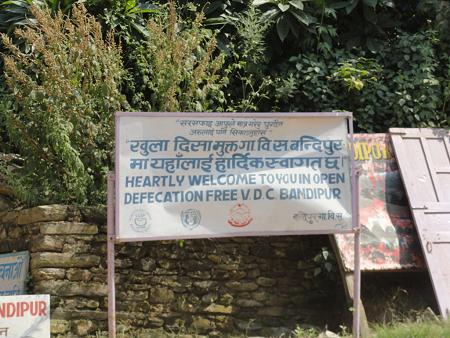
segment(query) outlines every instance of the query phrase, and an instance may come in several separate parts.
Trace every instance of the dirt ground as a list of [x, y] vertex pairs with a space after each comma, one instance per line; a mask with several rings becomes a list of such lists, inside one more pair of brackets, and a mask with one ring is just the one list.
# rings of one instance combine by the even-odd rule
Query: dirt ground
[[428, 274], [425, 270], [424, 272], [387, 272], [365, 273], [362, 277], [362, 298], [369, 323], [380, 323], [384, 324], [394, 321], [403, 320], [408, 318], [414, 320], [416, 316], [420, 316], [427, 308], [431, 308], [434, 313], [438, 315], [438, 310], [431, 281]]

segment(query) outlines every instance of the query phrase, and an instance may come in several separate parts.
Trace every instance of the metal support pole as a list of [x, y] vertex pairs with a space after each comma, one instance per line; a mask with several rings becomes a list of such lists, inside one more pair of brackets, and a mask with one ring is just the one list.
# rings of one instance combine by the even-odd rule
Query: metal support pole
[[114, 198], [115, 180], [115, 176], [113, 172], [109, 172], [107, 182], [107, 264], [108, 298], [108, 326], [109, 338], [116, 338], [116, 313], [115, 290], [115, 284], [114, 247], [115, 234], [114, 225]]
[[360, 338], [360, 294], [361, 282], [360, 259], [360, 226], [359, 203], [359, 182], [360, 170], [355, 167], [354, 158], [354, 141], [353, 136], [354, 132], [353, 127], [353, 118], [351, 115], [348, 119], [349, 140], [351, 151], [351, 166], [352, 192], [352, 227], [355, 232], [354, 237], [354, 274], [353, 297], [353, 338]]
[[360, 305], [361, 283], [360, 256], [360, 243], [361, 231], [360, 226], [359, 203], [359, 181], [360, 171], [356, 169], [355, 176], [355, 191], [356, 189], [355, 211], [356, 215], [355, 216], [356, 226], [354, 238], [354, 267], [353, 306], [353, 338], [360, 338]]

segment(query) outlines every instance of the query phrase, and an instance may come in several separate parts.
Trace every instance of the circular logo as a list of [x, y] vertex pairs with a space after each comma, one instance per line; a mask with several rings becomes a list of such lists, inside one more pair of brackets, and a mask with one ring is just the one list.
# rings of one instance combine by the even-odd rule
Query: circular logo
[[246, 226], [251, 223], [253, 219], [251, 216], [251, 211], [247, 205], [240, 203], [238, 203], [230, 209], [229, 214], [228, 222], [231, 226], [238, 227], [242, 227]]
[[189, 228], [187, 229], [191, 230], [195, 228], [200, 224], [201, 218], [201, 214], [199, 210], [195, 209], [189, 209], [182, 211], [180, 215], [181, 221], [184, 227]]
[[134, 211], [133, 211], [129, 219], [129, 223], [133, 230], [137, 232], [143, 232], [147, 231], [150, 227], [151, 221], [151, 217], [149, 213], [143, 209], [139, 209]]

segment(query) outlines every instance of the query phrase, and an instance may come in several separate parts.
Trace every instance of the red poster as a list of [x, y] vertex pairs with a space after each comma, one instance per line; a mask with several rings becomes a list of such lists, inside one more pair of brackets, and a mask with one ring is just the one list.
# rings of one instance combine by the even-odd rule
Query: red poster
[[[389, 134], [354, 134], [355, 164], [361, 168], [360, 185], [360, 221], [362, 226], [361, 241], [361, 269], [366, 271], [373, 270], [395, 270], [421, 268], [425, 267], [420, 245], [409, 208], [407, 198], [390, 140]], [[336, 240], [345, 270], [353, 270], [354, 265], [353, 260], [353, 235], [336, 235]]]

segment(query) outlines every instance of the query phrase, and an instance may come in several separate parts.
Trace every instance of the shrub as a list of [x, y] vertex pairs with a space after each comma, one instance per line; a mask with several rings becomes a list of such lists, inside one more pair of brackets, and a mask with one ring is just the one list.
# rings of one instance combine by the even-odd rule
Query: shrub
[[189, 19], [183, 20], [177, 15], [174, 2], [170, 1], [168, 5], [168, 11], [159, 17], [149, 20], [147, 24], [148, 37], [129, 46], [129, 61], [131, 69], [130, 76], [126, 82], [126, 94], [133, 108], [138, 110], [153, 111], [205, 111], [216, 109], [224, 101], [221, 89], [224, 83], [217, 74], [223, 63], [223, 54], [218, 54], [215, 36], [210, 31], [202, 27], [203, 13], [198, 13], [193, 21]]
[[228, 77], [229, 81], [226, 88], [227, 100], [227, 110], [240, 112], [257, 111], [267, 111], [268, 107], [267, 102], [270, 99], [273, 82], [272, 77], [268, 74], [268, 66], [269, 58], [267, 54], [267, 45], [265, 37], [270, 26], [271, 22], [263, 19], [261, 12], [253, 6], [249, 6], [248, 9], [236, 15], [233, 25], [236, 32], [230, 39], [228, 46], [228, 52], [227, 65], [223, 72]]
[[318, 111], [345, 110], [354, 112], [357, 129], [366, 132], [386, 132], [391, 127], [448, 127], [450, 123], [450, 110], [448, 104], [450, 96], [450, 83], [448, 79], [450, 64], [448, 56], [439, 54], [437, 50], [439, 42], [432, 30], [415, 34], [400, 32], [391, 40], [387, 41], [383, 51], [373, 54], [356, 49], [350, 50], [336, 49], [332, 55], [302, 54], [292, 58], [285, 64], [280, 76], [281, 80], [276, 92], [282, 110], [293, 111]]
[[81, 5], [73, 6], [72, 16], [66, 17], [60, 12], [52, 16], [49, 9], [31, 9], [37, 24], [14, 31], [17, 37], [32, 47], [29, 52], [21, 52], [6, 35], [1, 35], [6, 51], [4, 59], [6, 87], [13, 107], [5, 111], [5, 123], [8, 136], [25, 159], [24, 165], [17, 173], [6, 172], [9, 182], [20, 199], [30, 204], [54, 202], [74, 202], [78, 203], [97, 202], [104, 199], [106, 174], [111, 165], [111, 155], [113, 144], [113, 113], [126, 104], [119, 88], [119, 82], [124, 73], [122, 65], [120, 48], [116, 45], [111, 34], [103, 38], [100, 24]]

